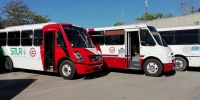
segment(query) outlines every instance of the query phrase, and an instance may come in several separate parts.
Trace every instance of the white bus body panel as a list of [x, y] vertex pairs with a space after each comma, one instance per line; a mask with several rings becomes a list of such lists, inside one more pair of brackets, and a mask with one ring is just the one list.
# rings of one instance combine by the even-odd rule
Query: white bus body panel
[[[200, 45], [169, 45], [172, 50], [173, 50], [175, 56], [176, 55], [181, 55], [186, 57], [189, 62], [189, 66], [195, 67], [199, 67], [200, 65]], [[196, 49], [191, 49], [195, 47], [196, 47]]]
[[[24, 47], [20, 46], [11, 46], [13, 47], [7, 46], [3, 46], [5, 47], [1, 47], [3, 48], [6, 55], [8, 56], [12, 59], [14, 68], [18, 68], [27, 69], [33, 70], [44, 71], [43, 68], [42, 60], [41, 58], [40, 47], [34, 47], [28, 46], [26, 47], [22, 46]], [[12, 48], [21, 48], [22, 50], [22, 55], [16, 55], [16, 53], [12, 54], [11, 49]], [[31, 57], [30, 53], [30, 49], [33, 48], [35, 49], [35, 56], [33, 57]]]

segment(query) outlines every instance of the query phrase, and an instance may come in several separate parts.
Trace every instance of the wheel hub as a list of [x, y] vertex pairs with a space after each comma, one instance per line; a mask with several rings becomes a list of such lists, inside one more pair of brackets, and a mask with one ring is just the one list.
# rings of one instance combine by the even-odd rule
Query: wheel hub
[[65, 76], [69, 76], [71, 73], [71, 67], [69, 65], [65, 65], [62, 67], [62, 71]]
[[8, 70], [10, 67], [10, 62], [6, 60], [5, 63], [5, 68]]
[[150, 63], [147, 65], [147, 69], [149, 73], [156, 73], [158, 70], [158, 65], [154, 63]]
[[176, 68], [182, 68], [183, 66], [183, 62], [180, 60], [176, 60], [175, 65]]

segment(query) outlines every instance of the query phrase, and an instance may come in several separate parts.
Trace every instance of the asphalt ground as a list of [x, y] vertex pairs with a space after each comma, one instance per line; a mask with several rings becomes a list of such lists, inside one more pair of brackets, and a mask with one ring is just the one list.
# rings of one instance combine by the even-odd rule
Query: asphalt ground
[[73, 80], [64, 80], [59, 74], [53, 73], [24, 70], [19, 69], [16, 71], [10, 73], [6, 73], [0, 70], [0, 100], [11, 100], [9, 99], [18, 100], [200, 100], [200, 68], [192, 68], [187, 71], [182, 72], [174, 71], [169, 73], [165, 73], [165, 74], [159, 77], [151, 77], [144, 75], [142, 71], [112, 69], [105, 71], [93, 74], [87, 75], [82, 75]]

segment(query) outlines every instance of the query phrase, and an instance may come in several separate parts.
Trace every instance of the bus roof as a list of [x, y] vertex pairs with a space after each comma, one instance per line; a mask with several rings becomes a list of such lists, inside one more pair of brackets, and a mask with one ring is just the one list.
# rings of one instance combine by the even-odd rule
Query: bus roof
[[16, 30], [21, 29], [19, 30], [26, 29], [34, 29], [41, 28], [46, 25], [51, 24], [55, 24], [55, 22], [50, 22], [46, 23], [42, 23], [36, 24], [22, 25], [15, 26], [7, 27], [4, 29], [11, 30]]
[[140, 24], [138, 25], [130, 25], [116, 26], [105, 27], [95, 28], [88, 28], [88, 30], [100, 31], [103, 30], [110, 30], [123, 29], [133, 29], [138, 28], [136, 29], [140, 28], [144, 28], [148, 26], [145, 24]]
[[177, 30], [182, 30], [195, 29], [200, 29], [200, 26], [194, 25], [190, 25], [192, 26], [184, 26], [172, 27], [158, 28], [157, 27], [157, 31], [164, 31]]
[[[3, 29], [0, 29], [0, 32], [13, 31], [27, 30], [38, 29], [42, 29], [44, 26], [52, 24], [67, 24], [65, 23], [61, 23], [50, 22], [46, 23], [42, 23], [36, 24], [22, 25], [16, 26], [7, 27]], [[76, 27], [80, 27], [80, 26], [72, 24], [69, 24], [75, 26]]]

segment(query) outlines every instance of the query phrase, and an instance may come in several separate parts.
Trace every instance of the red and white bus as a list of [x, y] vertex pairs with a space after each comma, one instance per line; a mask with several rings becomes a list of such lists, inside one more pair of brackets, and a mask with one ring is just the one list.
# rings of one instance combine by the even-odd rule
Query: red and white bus
[[71, 24], [49, 23], [41, 23], [43, 24], [24, 25], [20, 26], [16, 26], [10, 27], [0, 30], [0, 60], [1, 64], [7, 71], [11, 71], [15, 68], [35, 70], [42, 71], [59, 72], [61, 76], [65, 79], [72, 79], [77, 74], [84, 74], [96, 72], [102, 70], [103, 62], [102, 56], [100, 50], [96, 49], [91, 40], [86, 30], [86, 29]]
[[172, 70], [174, 70], [174, 58], [175, 58], [172, 51], [161, 37], [157, 31], [153, 26], [148, 26], [144, 24], [145, 25], [120, 26], [107, 27], [97, 28], [92, 28], [88, 29], [88, 32], [93, 42], [96, 46], [102, 53], [103, 58], [104, 60], [104, 64], [109, 68], [134, 69], [137, 70], [143, 70], [147, 76], [159, 76], [164, 72], [168, 72]]

